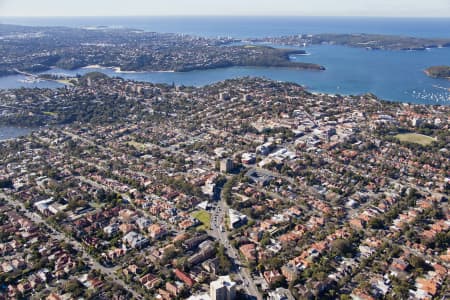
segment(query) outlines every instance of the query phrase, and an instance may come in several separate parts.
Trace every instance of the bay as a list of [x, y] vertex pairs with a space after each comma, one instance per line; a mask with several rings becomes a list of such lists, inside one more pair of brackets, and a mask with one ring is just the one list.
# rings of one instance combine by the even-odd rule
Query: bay
[[27, 135], [32, 132], [33, 128], [28, 128], [9, 126], [0, 126], [0, 141], [16, 138], [18, 137]]
[[27, 88], [54, 88], [63, 87], [64, 85], [54, 81], [41, 80], [39, 81], [30, 81], [26, 76], [22, 75], [12, 75], [0, 77], [0, 89], [4, 89]]
[[[101, 71], [111, 76], [118, 76], [128, 79], [171, 84], [200, 86], [231, 78], [246, 76], [260, 76], [277, 80], [296, 82], [307, 87], [310, 91], [338, 94], [352, 94], [375, 93], [379, 98], [395, 101], [429, 104], [450, 104], [450, 81], [430, 78], [423, 73], [424, 68], [435, 65], [450, 65], [450, 49], [431, 49], [427, 51], [375, 51], [337, 46], [322, 45], [306, 47], [310, 56], [292, 56], [291, 60], [317, 63], [325, 66], [326, 70], [322, 72], [277, 68], [238, 67], [177, 73], [164, 72], [118, 73], [111, 69], [80, 69], [72, 71], [53, 69], [44, 73], [76, 75], [92, 71]], [[230, 36], [239, 38], [289, 35], [303, 33], [370, 33], [428, 37], [449, 37], [450, 18], [429, 19], [425, 18], [383, 18], [307, 17], [91, 17], [69, 18], [3, 18], [0, 21], [6, 23], [41, 26], [70, 26], [74, 27], [93, 26], [125, 27], [160, 32], [172, 32], [212, 37], [221, 36]], [[60, 83], [44, 81], [35, 83], [23, 83], [24, 76], [8, 76], [0, 78], [0, 88], [39, 87], [61, 87]]]
[[43, 73], [74, 76], [94, 71], [101, 71], [110, 76], [117, 76], [127, 79], [151, 82], [191, 86], [201, 86], [227, 79], [248, 76], [255, 76], [268, 78], [276, 80], [293, 82], [303, 85], [310, 91], [346, 95], [353, 94], [372, 93], [383, 99], [395, 101], [428, 104], [450, 104], [450, 80], [430, 78], [424, 74], [423, 70], [429, 66], [439, 64], [450, 59], [450, 48], [434, 49], [426, 51], [370, 51], [364, 49], [327, 45], [305, 47], [309, 55], [291, 56], [292, 61], [313, 62], [326, 66], [326, 71], [309, 71], [284, 68], [240, 67], [184, 72], [124, 72], [120, 73], [108, 68], [94, 69], [86, 68], [69, 71], [58, 69], [53, 69]]

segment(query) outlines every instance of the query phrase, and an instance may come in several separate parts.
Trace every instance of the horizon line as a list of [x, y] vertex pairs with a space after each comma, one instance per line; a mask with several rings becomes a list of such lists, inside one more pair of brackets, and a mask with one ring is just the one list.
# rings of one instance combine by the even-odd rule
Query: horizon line
[[108, 18], [131, 17], [231, 17], [229, 18], [238, 17], [301, 17], [324, 18], [394, 18], [409, 19], [407, 18], [416, 19], [450, 19], [450, 16], [425, 16], [421, 15], [407, 16], [394, 16], [372, 15], [307, 15], [295, 14], [289, 15], [279, 14], [269, 15], [263, 14], [259, 15], [235, 14], [201, 14], [197, 15], [169, 14], [162, 14], [160, 15], [26, 15], [0, 15], [0, 18], [95, 18], [104, 17]]

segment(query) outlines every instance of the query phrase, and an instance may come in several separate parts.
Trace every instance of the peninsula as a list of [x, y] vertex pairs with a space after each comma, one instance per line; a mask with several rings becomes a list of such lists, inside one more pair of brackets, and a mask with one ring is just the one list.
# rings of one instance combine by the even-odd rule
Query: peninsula
[[167, 34], [128, 29], [114, 29], [102, 27], [88, 29], [60, 27], [31, 27], [11, 25], [0, 25], [0, 56], [6, 58], [0, 62], [0, 76], [15, 74], [22, 72], [34, 73], [48, 70], [53, 67], [65, 69], [75, 69], [92, 65], [120, 68], [121, 71], [174, 71], [181, 72], [238, 66], [267, 67], [281, 67], [316, 70], [325, 70], [323, 66], [311, 63], [294, 62], [290, 60], [290, 55], [299, 54], [305, 54], [305, 50], [290, 50], [261, 46], [246, 46], [233, 44], [236, 40], [229, 38], [212, 39], [178, 34]]
[[370, 49], [371, 50], [424, 50], [428, 48], [450, 47], [450, 39], [446, 38], [438, 38], [434, 39], [391, 35], [367, 34], [360, 33], [362, 34], [313, 34], [315, 35], [305, 34], [291, 36], [275, 37], [271, 37], [259, 39], [252, 39], [251, 42], [263, 42], [275, 44], [295, 46], [314, 45], [328, 44]]
[[430, 39], [411, 37], [365, 34], [333, 34], [301, 35], [244, 40], [229, 38], [208, 38], [179, 34], [147, 32], [141, 30], [100, 27], [88, 28], [48, 27], [34, 27], [10, 25], [0, 25], [0, 56], [6, 58], [0, 62], [0, 76], [16, 74], [20, 72], [37, 73], [56, 67], [64, 69], [76, 69], [92, 65], [119, 69], [123, 71], [169, 71], [182, 72], [238, 66], [263, 67], [281, 67], [314, 70], [326, 70], [321, 64], [292, 61], [289, 56], [299, 54], [306, 54], [305, 50], [282, 49], [265, 45], [242, 45], [242, 42], [265, 43], [298, 47], [313, 44], [331, 44], [371, 49], [398, 50], [423, 50], [428, 48], [450, 47], [450, 39]]
[[428, 68], [424, 71], [427, 76], [434, 78], [440, 78], [450, 80], [450, 66], [433, 66]]

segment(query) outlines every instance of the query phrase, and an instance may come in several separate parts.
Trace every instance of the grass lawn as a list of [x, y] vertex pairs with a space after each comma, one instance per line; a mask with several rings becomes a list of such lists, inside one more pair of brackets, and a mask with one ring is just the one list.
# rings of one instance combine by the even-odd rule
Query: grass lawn
[[134, 141], [130, 141], [128, 142], [127, 143], [127, 144], [133, 147], [138, 150], [143, 151], [145, 151], [147, 148], [148, 147], [144, 144]]
[[73, 86], [73, 83], [66, 79], [60, 79], [56, 80], [56, 81], [62, 84], [68, 85], [69, 86]]
[[407, 142], [416, 143], [425, 146], [429, 145], [433, 142], [437, 140], [436, 139], [429, 136], [424, 135], [420, 134], [412, 133], [408, 133], [404, 134], [399, 134], [395, 136], [398, 139], [402, 142]]
[[210, 229], [211, 219], [211, 214], [204, 210], [200, 210], [193, 213], [192, 216], [200, 221], [203, 225], [197, 228], [202, 229], [208, 230]]

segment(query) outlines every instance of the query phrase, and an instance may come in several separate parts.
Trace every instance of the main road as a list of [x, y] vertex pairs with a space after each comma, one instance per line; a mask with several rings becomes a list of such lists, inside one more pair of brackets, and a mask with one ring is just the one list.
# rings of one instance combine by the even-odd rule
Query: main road
[[213, 209], [211, 219], [211, 228], [209, 234], [214, 237], [225, 247], [226, 251], [232, 262], [232, 267], [234, 272], [239, 276], [242, 281], [242, 285], [247, 294], [259, 300], [263, 299], [256, 286], [252, 278], [248, 269], [240, 264], [240, 257], [238, 252], [231, 244], [228, 238], [228, 233], [230, 232], [225, 224], [225, 215], [229, 208], [225, 200], [221, 196], [217, 206]]

